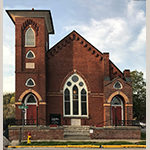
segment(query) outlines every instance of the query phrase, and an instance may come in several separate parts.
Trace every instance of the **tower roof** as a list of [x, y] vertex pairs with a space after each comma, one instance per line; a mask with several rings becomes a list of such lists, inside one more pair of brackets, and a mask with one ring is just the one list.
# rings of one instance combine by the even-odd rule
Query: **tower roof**
[[52, 18], [50, 10], [37, 10], [31, 9], [33, 10], [6, 10], [6, 11], [13, 22], [15, 25], [15, 18], [18, 17], [31, 17], [35, 18], [33, 17], [38, 18], [39, 16], [39, 18], [43, 17], [45, 20], [47, 28], [49, 34], [54, 34], [54, 30], [53, 25]]

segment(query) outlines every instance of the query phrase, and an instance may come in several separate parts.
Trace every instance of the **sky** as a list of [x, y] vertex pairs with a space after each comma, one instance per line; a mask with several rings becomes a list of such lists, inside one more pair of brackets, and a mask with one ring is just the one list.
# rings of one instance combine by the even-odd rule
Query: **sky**
[[102, 52], [110, 52], [110, 60], [122, 71], [125, 69], [130, 69], [130, 71], [136, 70], [144, 72], [144, 78], [146, 78], [146, 25], [146, 7], [146, 2], [142, 0], [122, 0], [124, 1], [116, 0], [106, 0], [108, 1], [100, 0], [47, 0], [32, 0], [32, 5], [30, 0], [23, 1], [19, 0], [3, 0], [3, 15], [3, 93], [11, 92], [15, 92], [15, 26], [10, 19], [7, 14], [5, 10], [13, 9], [22, 10], [30, 10], [33, 8], [36, 10], [50, 10], [52, 16], [55, 33], [54, 35], [49, 35], [50, 41], [49, 49], [58, 42], [64, 37], [71, 32], [75, 30], [99, 50]]

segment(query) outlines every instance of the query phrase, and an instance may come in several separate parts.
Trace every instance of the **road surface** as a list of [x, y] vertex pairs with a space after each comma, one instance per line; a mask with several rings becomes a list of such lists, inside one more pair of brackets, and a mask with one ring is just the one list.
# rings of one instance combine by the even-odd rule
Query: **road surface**
[[144, 148], [8, 148], [5, 150], [147, 150]]

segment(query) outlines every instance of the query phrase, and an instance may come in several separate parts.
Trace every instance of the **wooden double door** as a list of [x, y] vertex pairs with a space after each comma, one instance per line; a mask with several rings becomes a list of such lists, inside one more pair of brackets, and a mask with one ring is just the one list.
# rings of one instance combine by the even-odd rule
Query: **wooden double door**
[[38, 114], [37, 109], [38, 111], [37, 106], [38, 108], [37, 101], [37, 100], [34, 94], [31, 93], [29, 94], [25, 97], [25, 101], [24, 102], [27, 107], [28, 105], [28, 107], [25, 111], [25, 124], [28, 125], [33, 125], [37, 123], [37, 119], [38, 115], [36, 114]]
[[123, 115], [122, 117], [122, 111], [123, 111], [121, 106], [112, 106], [112, 111], [111, 109], [112, 113], [112, 125], [114, 125], [119, 126], [123, 124], [123, 118], [122, 120]]
[[28, 124], [32, 124], [30, 125], [35, 124], [36, 124], [37, 120], [37, 106], [35, 105], [27, 105], [28, 107], [26, 115], [27, 123]]

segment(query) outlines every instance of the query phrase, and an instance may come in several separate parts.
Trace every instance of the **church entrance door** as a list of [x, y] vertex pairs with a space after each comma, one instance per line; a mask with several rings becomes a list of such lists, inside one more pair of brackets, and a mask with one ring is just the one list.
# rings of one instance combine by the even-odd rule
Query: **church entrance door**
[[114, 126], [119, 126], [124, 124], [124, 119], [123, 114], [124, 116], [124, 110], [123, 112], [124, 108], [122, 96], [121, 98], [120, 95], [118, 95], [114, 97], [113, 98], [111, 102], [111, 122], [113, 126], [116, 125]]
[[30, 125], [32, 125], [36, 124], [37, 120], [37, 100], [35, 96], [31, 93], [27, 95], [24, 102], [27, 107], [28, 105], [28, 109], [25, 110], [25, 124]]
[[122, 118], [121, 111], [121, 106], [112, 106], [112, 119], [113, 125], [120, 125], [121, 123]]

